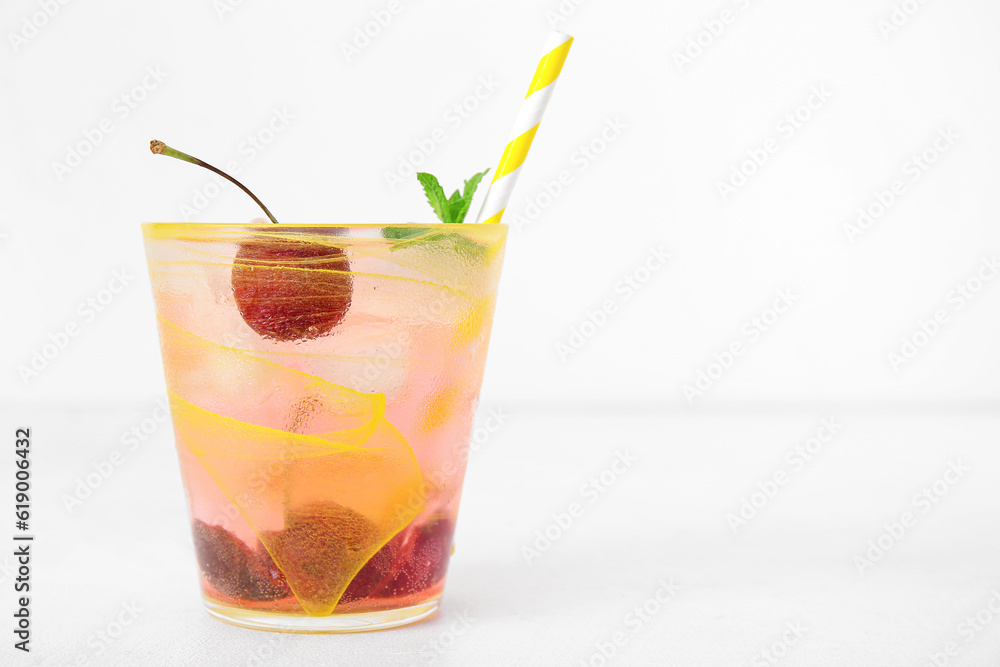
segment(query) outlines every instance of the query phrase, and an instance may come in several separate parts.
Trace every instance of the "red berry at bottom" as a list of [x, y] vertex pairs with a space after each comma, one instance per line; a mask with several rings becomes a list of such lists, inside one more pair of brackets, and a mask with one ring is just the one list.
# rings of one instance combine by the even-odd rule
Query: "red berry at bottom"
[[[297, 583], [297, 594], [307, 600], [321, 600], [334, 593], [338, 569], [348, 567], [357, 552], [364, 549], [373, 528], [366, 518], [350, 509], [333, 503], [318, 503], [287, 515], [285, 528], [262, 534]], [[435, 585], [444, 578], [450, 557], [454, 524], [449, 519], [435, 519], [426, 524], [410, 527], [398, 534], [373, 555], [355, 576], [338, 602], [344, 604], [363, 600], [383, 600], [417, 594]], [[247, 602], [273, 601], [293, 596], [284, 575], [261, 542], [252, 549], [233, 533], [217, 525], [210, 525], [196, 519], [192, 526], [197, 559], [206, 582], [222, 595]]]
[[376, 591], [382, 581], [391, 573], [393, 565], [393, 551], [392, 540], [371, 557], [368, 561], [352, 580], [338, 603], [344, 604], [369, 597]]
[[444, 578], [451, 553], [454, 524], [448, 519], [438, 519], [425, 525], [416, 536], [412, 549], [402, 562], [400, 568], [386, 588], [391, 596], [407, 595], [425, 590]]
[[436, 519], [421, 526], [412, 526], [398, 534], [370, 559], [350, 584], [340, 602], [344, 604], [366, 598], [382, 599], [398, 597], [418, 593], [429, 588], [444, 578], [451, 552], [454, 525], [449, 519]]
[[291, 595], [283, 576], [261, 544], [254, 551], [233, 533], [217, 525], [209, 525], [199, 520], [195, 520], [192, 527], [196, 556], [205, 580], [215, 589], [226, 596], [245, 601], [266, 601], [280, 599]]

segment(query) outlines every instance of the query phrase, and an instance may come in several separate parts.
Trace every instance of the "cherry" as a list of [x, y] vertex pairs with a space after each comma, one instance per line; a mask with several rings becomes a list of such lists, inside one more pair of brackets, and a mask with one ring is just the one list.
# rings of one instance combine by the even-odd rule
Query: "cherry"
[[262, 337], [280, 341], [309, 340], [326, 334], [343, 321], [351, 304], [352, 284], [349, 261], [343, 249], [314, 242], [289, 240], [285, 238], [271, 240], [261, 237], [241, 244], [234, 260], [231, 283], [237, 307], [247, 325]]
[[345, 604], [369, 597], [376, 591], [379, 585], [392, 572], [395, 538], [373, 555], [351, 582], [338, 603]]
[[390, 596], [395, 596], [415, 593], [425, 590], [444, 578], [451, 553], [454, 525], [449, 519], [437, 519], [426, 524], [416, 536], [410, 552], [403, 557], [399, 570], [383, 591]]
[[[349, 262], [343, 249], [315, 242], [259, 237], [240, 244], [233, 265], [231, 284], [238, 309], [248, 326], [263, 337], [279, 341], [309, 340], [327, 334], [343, 320], [351, 304], [352, 281]], [[154, 140], [149, 143], [152, 153], [170, 156], [205, 168], [227, 179], [241, 189], [257, 203], [273, 224], [278, 222], [263, 203], [245, 186], [230, 175], [199, 159], [172, 148], [160, 141]]]
[[376, 553], [357, 574], [340, 600], [341, 605], [365, 598], [391, 598], [420, 592], [434, 585], [444, 577], [450, 556], [454, 526], [449, 519], [436, 519], [418, 528], [412, 527], [399, 533]]
[[285, 579], [283, 572], [278, 568], [273, 559], [262, 543], [258, 542], [257, 548], [255, 553], [257, 578], [259, 584], [264, 591], [275, 593], [275, 597], [265, 599], [279, 599], [290, 596], [292, 592]]
[[266, 601], [280, 599], [291, 595], [283, 576], [261, 544], [253, 551], [233, 533], [217, 525], [209, 525], [199, 520], [194, 520], [192, 528], [197, 558], [205, 580], [221, 593], [229, 597], [247, 601]]
[[[295, 583], [300, 599], [319, 601], [329, 598], [333, 591], [329, 585], [341, 580], [337, 570], [353, 567], [357, 560], [357, 553], [368, 547], [374, 527], [364, 516], [339, 504], [323, 502], [314, 504], [295, 512], [288, 512], [284, 529], [262, 533]], [[422, 526], [402, 531], [372, 556], [352, 580], [338, 604], [345, 604], [365, 599], [388, 599], [418, 593], [438, 583], [445, 575], [450, 555], [454, 525], [448, 519], [436, 519]], [[223, 595], [242, 601], [268, 601], [282, 599], [293, 595], [283, 574], [261, 542], [253, 550], [231, 532], [221, 527], [195, 520], [193, 524], [194, 543], [198, 561], [206, 581]]]

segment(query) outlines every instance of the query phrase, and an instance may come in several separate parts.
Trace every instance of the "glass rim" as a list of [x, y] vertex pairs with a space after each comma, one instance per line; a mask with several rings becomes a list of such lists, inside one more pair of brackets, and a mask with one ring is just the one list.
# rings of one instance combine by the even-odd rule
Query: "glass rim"
[[142, 222], [141, 227], [142, 236], [148, 242], [154, 240], [190, 240], [235, 239], [247, 237], [287, 238], [291, 239], [309, 236], [335, 237], [342, 239], [339, 243], [347, 243], [349, 239], [382, 238], [384, 230], [416, 230], [418, 236], [433, 235], [453, 235], [491, 244], [503, 241], [508, 235], [508, 226], [501, 223], [482, 224], [448, 223], [288, 223], [275, 224], [269, 222], [241, 223], [165, 222]]
[[283, 223], [276, 224], [270, 222], [260, 223], [232, 223], [147, 221], [140, 223], [144, 229], [149, 228], [163, 227], [173, 229], [193, 228], [198, 229], [210, 229], [214, 228], [233, 229], [278, 230], [284, 228], [294, 229], [311, 228], [338, 229], [365, 228], [369, 229], [386, 228], [466, 229], [472, 227], [484, 227], [507, 228], [506, 223], [491, 223], [487, 225], [483, 223], [416, 223], [412, 222], [396, 223]]

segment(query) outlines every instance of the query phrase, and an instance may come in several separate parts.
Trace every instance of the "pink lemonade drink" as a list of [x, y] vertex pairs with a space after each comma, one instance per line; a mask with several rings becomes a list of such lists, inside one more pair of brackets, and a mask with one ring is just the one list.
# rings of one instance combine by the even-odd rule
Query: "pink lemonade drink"
[[296, 632], [336, 632], [390, 627], [420, 620], [435, 612], [443, 590], [488, 344], [507, 231], [506, 225], [315, 225], [147, 223], [143, 229], [180, 466], [187, 495], [203, 596], [209, 613], [225, 621], [249, 627]]

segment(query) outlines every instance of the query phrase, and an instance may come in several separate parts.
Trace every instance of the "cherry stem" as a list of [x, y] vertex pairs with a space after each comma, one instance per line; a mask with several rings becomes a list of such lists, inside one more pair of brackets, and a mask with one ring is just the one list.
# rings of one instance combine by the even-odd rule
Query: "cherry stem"
[[264, 212], [273, 224], [278, 224], [278, 222], [264, 204], [247, 188], [241, 183], [231, 176], [211, 165], [199, 159], [172, 148], [168, 146], [161, 141], [155, 140], [150, 142], [150, 150], [155, 154], [161, 154], [176, 158], [205, 168], [225, 178], [237, 186], [253, 199]]

